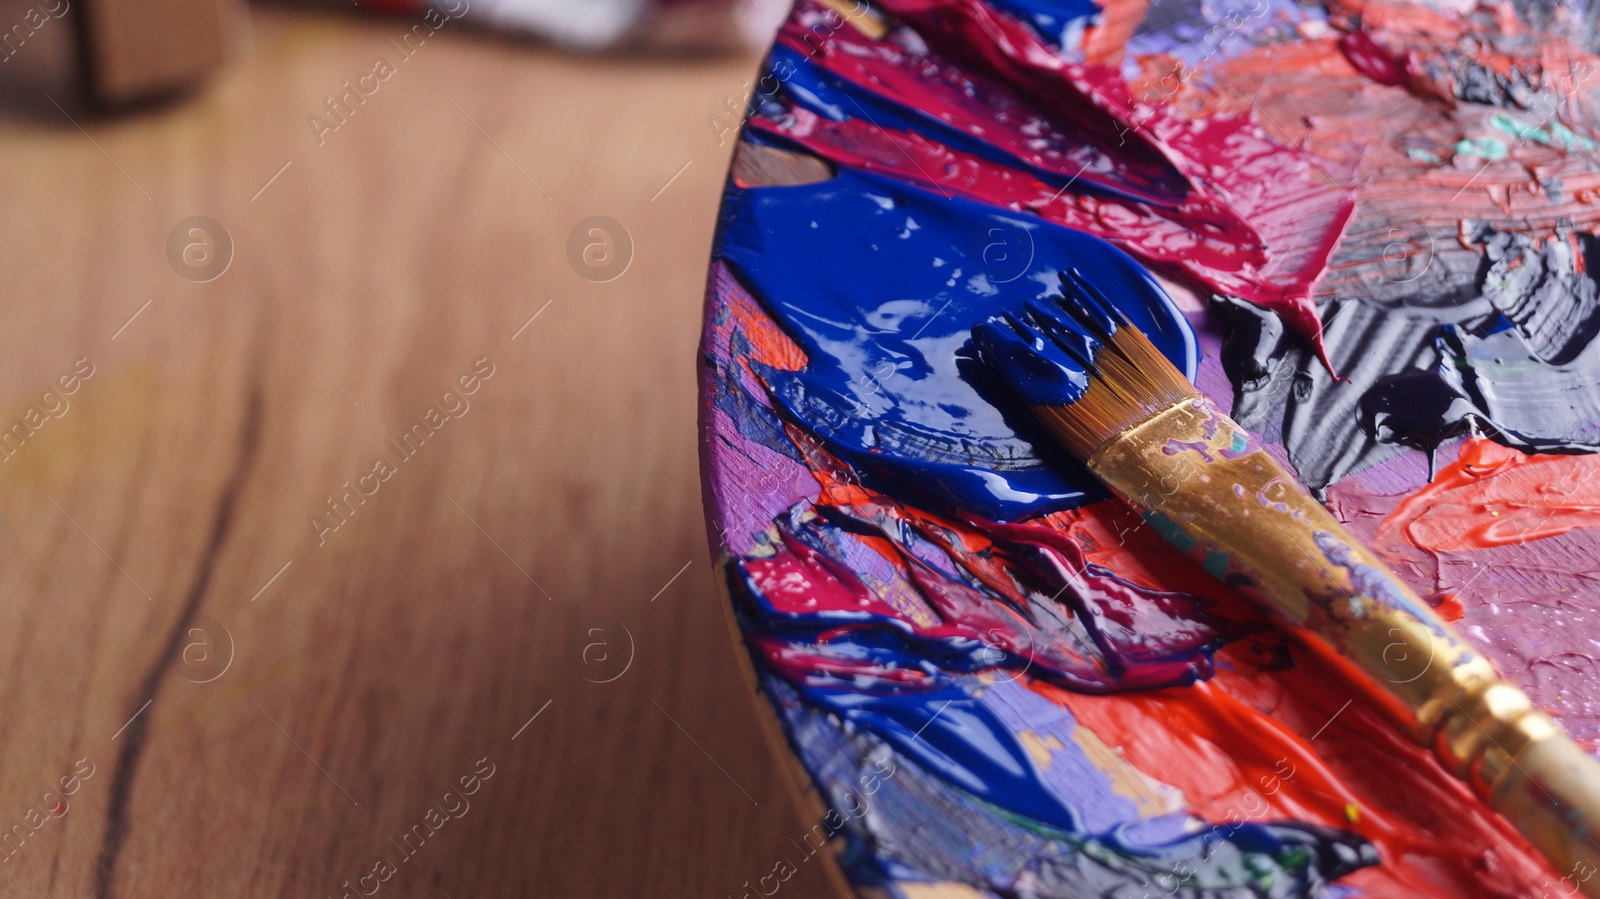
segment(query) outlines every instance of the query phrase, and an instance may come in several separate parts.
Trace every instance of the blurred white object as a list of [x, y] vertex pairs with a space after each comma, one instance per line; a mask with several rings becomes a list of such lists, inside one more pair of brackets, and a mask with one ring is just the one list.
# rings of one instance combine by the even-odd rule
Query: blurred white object
[[483, 19], [491, 25], [511, 30], [532, 31], [577, 49], [592, 50], [602, 49], [616, 42], [643, 18], [643, 14], [650, 5], [649, 0], [478, 0]]
[[771, 46], [780, 27], [787, 17], [792, 5], [791, 0], [736, 0], [733, 10], [734, 21], [740, 38], [746, 47], [757, 52], [764, 52]]
[[536, 34], [577, 50], [594, 51], [617, 46], [640, 45], [658, 49], [699, 50], [725, 49], [732, 43], [757, 52], [766, 51], [791, 7], [791, 0], [475, 0], [470, 16], [492, 28]]

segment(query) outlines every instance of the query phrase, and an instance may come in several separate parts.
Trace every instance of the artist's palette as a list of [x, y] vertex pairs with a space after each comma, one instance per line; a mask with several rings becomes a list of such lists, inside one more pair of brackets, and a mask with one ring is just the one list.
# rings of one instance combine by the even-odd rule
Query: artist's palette
[[1600, 737], [1600, 587], [1600, 457], [1600, 292], [1589, 269], [1600, 262], [1600, 133], [1593, 129], [1600, 61], [1567, 36], [1595, 33], [1581, 8], [1450, 3], [1116, 2], [1102, 9], [1082, 0], [799, 0], [759, 78], [726, 194], [709, 281], [701, 389], [707, 513], [731, 612], [771, 719], [814, 794], [818, 825], [782, 865], [837, 863], [858, 890], [894, 896], [1536, 896], [1575, 888], [1419, 748], [1408, 744], [1352, 687], [1159, 538], [1043, 438], [975, 361], [967, 334], [976, 321], [1056, 294], [1061, 271], [1075, 267], [1282, 459], [1502, 671], [1588, 747]]

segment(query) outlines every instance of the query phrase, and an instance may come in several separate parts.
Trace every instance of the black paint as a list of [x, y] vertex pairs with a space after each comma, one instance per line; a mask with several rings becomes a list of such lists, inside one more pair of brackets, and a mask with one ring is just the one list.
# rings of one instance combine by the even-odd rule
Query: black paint
[[1561, 234], [1543, 241], [1484, 228], [1476, 235], [1482, 256], [1470, 282], [1459, 266], [1450, 270], [1456, 283], [1436, 283], [1410, 298], [1332, 299], [1319, 306], [1330, 361], [1343, 380], [1337, 379], [1286, 329], [1277, 314], [1233, 298], [1215, 297], [1212, 308], [1231, 324], [1220, 358], [1235, 390], [1234, 417], [1247, 428], [1281, 440], [1303, 481], [1315, 491], [1392, 458], [1408, 446], [1432, 453], [1444, 442], [1472, 431], [1529, 451], [1589, 451], [1600, 448], [1600, 346], [1600, 286], [1591, 274], [1600, 269], [1600, 242], [1583, 234], [1571, 242]]
[[[1575, 248], [1561, 236], [1545, 241], [1541, 248], [1527, 235], [1489, 232], [1485, 235], [1484, 268], [1478, 284], [1484, 296], [1513, 324], [1534, 356], [1555, 366], [1570, 364], [1600, 330], [1600, 288], [1587, 272], [1577, 269]], [[1579, 236], [1586, 261], [1594, 256], [1599, 242], [1587, 234]]]

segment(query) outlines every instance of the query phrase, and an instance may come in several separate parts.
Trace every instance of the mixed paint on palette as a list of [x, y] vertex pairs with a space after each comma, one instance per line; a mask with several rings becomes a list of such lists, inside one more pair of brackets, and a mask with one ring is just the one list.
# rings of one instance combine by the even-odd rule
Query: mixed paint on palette
[[1039, 897], [1544, 896], [1575, 889], [1423, 751], [1402, 739], [1352, 685], [1162, 541], [1046, 439], [975, 361], [968, 332], [995, 311], [1056, 294], [1059, 272], [1078, 267], [1210, 395], [1230, 409], [1500, 668], [1589, 748], [1599, 740], [1600, 456], [1600, 287], [1600, 143], [1600, 59], [1590, 47], [1600, 4], [1122, 0], [798, 0], [758, 80], [713, 254], [703, 346], [703, 431], [709, 520], [735, 614], [763, 691], [824, 804], [845, 872], [858, 889], [892, 895]]

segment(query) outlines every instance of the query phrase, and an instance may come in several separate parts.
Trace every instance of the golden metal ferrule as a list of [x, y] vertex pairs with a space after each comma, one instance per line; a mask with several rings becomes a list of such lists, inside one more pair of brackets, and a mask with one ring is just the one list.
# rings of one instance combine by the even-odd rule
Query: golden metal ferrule
[[1196, 396], [1165, 408], [1115, 435], [1088, 458], [1088, 467], [1162, 535], [1216, 576], [1291, 626], [1306, 646], [1351, 675], [1416, 742], [1433, 750], [1443, 765], [1514, 823], [1586, 895], [1600, 898], [1600, 878], [1579, 875], [1600, 870], [1600, 765], [1572, 742], [1551, 718], [1533, 709], [1522, 690], [1498, 677], [1489, 661], [1466, 643], [1380, 559], [1356, 539], [1283, 466], [1207, 398]]

